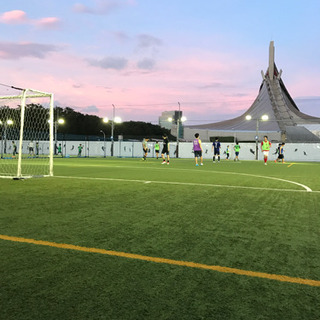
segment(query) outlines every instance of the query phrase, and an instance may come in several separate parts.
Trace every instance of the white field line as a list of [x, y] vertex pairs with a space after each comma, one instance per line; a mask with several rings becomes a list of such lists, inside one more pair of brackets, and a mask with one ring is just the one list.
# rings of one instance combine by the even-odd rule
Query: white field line
[[[247, 176], [264, 179], [268, 179], [273, 180], [280, 181], [292, 184], [299, 186], [303, 188], [308, 192], [312, 192], [312, 189], [307, 186], [297, 182], [269, 176], [263, 176], [244, 173], [239, 173], [224, 171], [198, 170], [192, 169], [188, 169], [174, 168], [174, 170], [178, 171], [196, 171], [197, 173], [202, 172], [211, 173], [226, 174]], [[113, 166], [111, 167], [122, 168], [128, 168], [141, 169], [145, 170], [146, 169], [150, 169], [154, 170], [156, 169], [160, 170], [163, 168], [146, 167], [124, 166]], [[265, 188], [256, 188], [259, 190], [269, 190], [268, 188], [264, 189]], [[245, 188], [255, 188], [253, 187], [242, 187]], [[274, 190], [284, 190], [282, 189], [271, 189]], [[191, 184], [193, 185], [197, 185], [199, 184]], [[231, 187], [236, 187], [234, 186], [228, 186]], [[201, 184], [199, 185], [204, 185], [205, 184]], [[213, 185], [216, 186], [220, 186], [218, 185]], [[156, 183], [156, 181], [153, 182]]]
[[[229, 188], [240, 189], [261, 190], [265, 191], [294, 192], [307, 192], [320, 193], [320, 191], [313, 191], [309, 188], [305, 186], [305, 190], [283, 189], [268, 188], [256, 187], [245, 186], [223, 185], [213, 184], [191, 183], [178, 182], [158, 181], [142, 180], [132, 179], [128, 179], [106, 178], [83, 177], [63, 176], [54, 176], [54, 178], [70, 179], [89, 180], [106, 181], [129, 182], [133, 182], [149, 184], [153, 183], [155, 184], [178, 185], [193, 186], [214, 187]], [[287, 183], [287, 180], [283, 180], [281, 181], [286, 181]], [[297, 184], [300, 185], [302, 184]]]

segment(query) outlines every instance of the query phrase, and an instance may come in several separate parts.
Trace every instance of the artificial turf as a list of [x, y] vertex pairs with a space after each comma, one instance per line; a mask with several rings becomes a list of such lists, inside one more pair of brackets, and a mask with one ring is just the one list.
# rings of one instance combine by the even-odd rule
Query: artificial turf
[[[191, 159], [172, 159], [169, 166], [161, 164], [161, 160], [68, 158], [55, 160], [55, 178], [15, 180], [1, 179], [0, 234], [142, 255], [212, 265], [320, 281], [320, 205], [320, 163], [279, 164], [250, 161], [213, 163], [207, 160], [202, 167], [196, 167]], [[173, 265], [77, 251], [4, 240], [0, 240], [0, 318], [7, 319], [320, 319], [320, 287]], [[308, 186], [313, 192], [306, 192]]]

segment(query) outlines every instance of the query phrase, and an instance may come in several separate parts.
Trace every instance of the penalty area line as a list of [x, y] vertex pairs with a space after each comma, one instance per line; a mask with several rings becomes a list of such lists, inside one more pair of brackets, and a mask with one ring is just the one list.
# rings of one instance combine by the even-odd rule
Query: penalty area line
[[[134, 182], [148, 184], [152, 183], [153, 184], [166, 184], [188, 186], [216, 187], [223, 188], [243, 189], [256, 190], [268, 191], [289, 192], [311, 192], [320, 193], [320, 191], [313, 191], [309, 188], [303, 185], [296, 183], [296, 184], [305, 188], [305, 190], [288, 189], [270, 188], [256, 187], [246, 186], [224, 185], [215, 184], [195, 183], [180, 182], [164, 181], [158, 181], [160, 180], [155, 181], [145, 180], [131, 179], [109, 178], [86, 177], [64, 176], [54, 176], [53, 178], [69, 179], [86, 180], [109, 181], [122, 182]], [[287, 182], [289, 180], [278, 179], [282, 181]]]
[[208, 270], [251, 277], [260, 278], [279, 281], [279, 282], [283, 282], [299, 284], [311, 286], [320, 287], [320, 281], [316, 280], [301, 278], [286, 276], [284, 275], [272, 274], [247, 270], [215, 265], [209, 265], [187, 261], [176, 260], [164, 258], [148, 256], [117, 251], [86, 247], [69, 244], [60, 243], [24, 238], [4, 235], [0, 235], [0, 239], [15, 242], [26, 243], [51, 247], [91, 253], [95, 253], [143, 261], [186, 267], [200, 269]]

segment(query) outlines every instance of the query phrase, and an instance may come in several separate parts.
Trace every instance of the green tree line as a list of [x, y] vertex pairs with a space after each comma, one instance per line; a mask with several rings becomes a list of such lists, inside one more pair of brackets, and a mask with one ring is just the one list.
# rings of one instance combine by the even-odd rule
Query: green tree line
[[[69, 135], [94, 136], [100, 137], [104, 135], [101, 131], [105, 132], [106, 139], [110, 139], [111, 135], [111, 122], [104, 123], [102, 118], [95, 115], [84, 114], [69, 107], [63, 108], [58, 106], [54, 108], [54, 120], [56, 121], [60, 118], [64, 119], [64, 124], [58, 125], [58, 131], [59, 139], [62, 139], [61, 135], [67, 139]], [[114, 139], [117, 139], [119, 135], [122, 135], [124, 139], [140, 139], [145, 138], [161, 139], [163, 134], [167, 134], [171, 138], [170, 130], [161, 127], [150, 123], [139, 121], [129, 121], [121, 123], [116, 123], [114, 126]], [[27, 132], [31, 130], [36, 122], [41, 123], [38, 127], [45, 128], [48, 126], [49, 110], [40, 104], [26, 104], [25, 115], [24, 130]], [[0, 120], [4, 121], [9, 118], [14, 119], [14, 126], [17, 130], [20, 126], [20, 106], [14, 109], [7, 106], [0, 106]]]

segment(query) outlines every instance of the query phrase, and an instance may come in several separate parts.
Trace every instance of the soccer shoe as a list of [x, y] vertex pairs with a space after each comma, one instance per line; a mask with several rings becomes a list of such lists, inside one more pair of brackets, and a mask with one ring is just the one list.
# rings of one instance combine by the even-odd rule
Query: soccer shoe
[[167, 162], [167, 165], [169, 165], [169, 162]]
[[199, 166], [199, 164], [196, 164], [196, 166]]
[[203, 163], [201, 163], [201, 166], [203, 166]]
[[267, 163], [263, 164], [266, 165], [267, 165]]
[[162, 164], [166, 164], [166, 161], [163, 161]]

